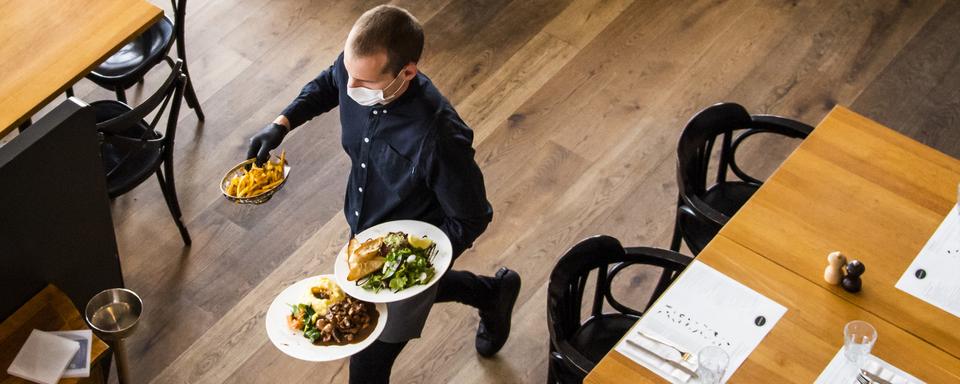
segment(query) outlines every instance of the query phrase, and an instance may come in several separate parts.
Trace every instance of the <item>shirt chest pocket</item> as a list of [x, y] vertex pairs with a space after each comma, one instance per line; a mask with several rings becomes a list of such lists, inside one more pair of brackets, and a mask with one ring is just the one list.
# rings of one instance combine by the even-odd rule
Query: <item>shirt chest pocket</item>
[[408, 195], [415, 185], [415, 180], [417, 179], [412, 161], [400, 153], [386, 142], [381, 141], [375, 145], [373, 149], [376, 157], [376, 172], [386, 188], [393, 192], [402, 199]]

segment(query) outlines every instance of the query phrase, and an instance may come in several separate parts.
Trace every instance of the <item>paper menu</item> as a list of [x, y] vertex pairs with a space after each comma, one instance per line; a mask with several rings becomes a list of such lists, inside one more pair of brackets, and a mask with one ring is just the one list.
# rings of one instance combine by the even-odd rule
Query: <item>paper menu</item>
[[637, 332], [649, 332], [662, 337], [691, 353], [695, 354], [706, 346], [713, 345], [724, 349], [730, 357], [730, 363], [722, 381], [727, 381], [737, 369], [786, 312], [786, 307], [781, 305], [699, 261], [694, 261], [627, 334], [616, 349], [626, 356], [671, 382], [684, 382], [644, 361], [630, 356], [637, 356], [637, 351], [629, 345], [628, 339], [640, 337]]
[[93, 339], [92, 331], [88, 329], [87, 330], [57, 331], [47, 332], [74, 341], [79, 345], [79, 349], [68, 364], [61, 378], [82, 378], [89, 377], [91, 353], [91, 347]]
[[899, 289], [948, 312], [955, 316], [960, 317], [960, 208], [955, 204], [937, 229], [895, 285]]
[[[846, 359], [843, 353], [843, 348], [841, 347], [829, 363], [818, 377], [814, 384], [845, 384], [856, 383], [859, 370], [855, 364]], [[915, 384], [924, 383], [924, 382], [875, 356], [871, 355], [867, 357], [867, 361], [873, 360], [877, 362], [882, 368], [884, 372], [881, 376], [890, 377], [890, 382], [898, 384], [902, 383]]]

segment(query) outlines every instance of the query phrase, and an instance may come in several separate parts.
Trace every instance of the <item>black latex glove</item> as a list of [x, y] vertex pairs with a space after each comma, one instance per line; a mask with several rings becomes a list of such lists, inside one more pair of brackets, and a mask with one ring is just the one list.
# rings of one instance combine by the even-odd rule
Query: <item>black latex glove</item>
[[261, 166], [270, 159], [270, 151], [278, 147], [289, 130], [283, 125], [272, 123], [262, 129], [250, 139], [250, 145], [247, 154], [247, 159], [256, 157], [256, 165]]

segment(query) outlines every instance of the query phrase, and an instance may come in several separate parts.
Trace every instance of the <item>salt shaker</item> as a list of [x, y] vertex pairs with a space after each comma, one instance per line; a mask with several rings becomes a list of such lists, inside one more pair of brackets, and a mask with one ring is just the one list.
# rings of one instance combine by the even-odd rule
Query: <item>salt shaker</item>
[[839, 284], [844, 276], [843, 273], [843, 267], [846, 263], [846, 259], [839, 251], [834, 251], [827, 256], [828, 264], [825, 268], [824, 273], [824, 280], [828, 283], [834, 285]]

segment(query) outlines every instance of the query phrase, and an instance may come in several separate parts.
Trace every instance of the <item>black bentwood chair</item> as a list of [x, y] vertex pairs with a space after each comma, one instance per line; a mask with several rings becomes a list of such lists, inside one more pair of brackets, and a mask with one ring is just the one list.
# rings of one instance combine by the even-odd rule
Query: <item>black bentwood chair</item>
[[[174, 11], [174, 21], [164, 16], [131, 42], [127, 44], [88, 74], [86, 78], [106, 89], [114, 90], [119, 101], [126, 102], [125, 90], [142, 81], [145, 74], [166, 58], [172, 45], [176, 43], [178, 57], [183, 63], [183, 73], [187, 74], [187, 80], [185, 88], [185, 98], [189, 107], [194, 109], [200, 121], [204, 121], [204, 115], [189, 77], [186, 61], [184, 37], [184, 26], [186, 6], [186, 0], [172, 0], [171, 4]], [[67, 96], [73, 96], [72, 87], [67, 90]]]
[[[91, 103], [97, 115], [97, 129], [101, 142], [101, 153], [107, 180], [107, 191], [110, 198], [122, 195], [139, 185], [153, 174], [157, 176], [164, 198], [178, 228], [185, 245], [191, 245], [191, 238], [182, 220], [174, 182], [173, 153], [177, 122], [183, 93], [187, 78], [183, 71], [183, 63], [179, 60], [174, 61], [168, 57], [164, 59], [169, 65], [172, 71], [161, 87], [141, 104], [132, 108], [123, 102], [111, 100], [98, 101]], [[167, 127], [163, 133], [155, 130], [168, 104], [170, 109], [167, 119]], [[145, 119], [150, 113], [156, 111], [149, 124]]]
[[[770, 133], [798, 139], [806, 138], [812, 131], [814, 127], [786, 118], [769, 115], [750, 115], [741, 105], [733, 103], [720, 103], [706, 108], [692, 118], [682, 132], [677, 149], [678, 160], [677, 173], [679, 194], [674, 232], [671, 244], [671, 250], [679, 251], [682, 238], [693, 254], [698, 254], [763, 183], [759, 180], [745, 173], [736, 162], [735, 154], [739, 146], [750, 136], [761, 133]], [[714, 185], [707, 187], [708, 170], [714, 143], [720, 138], [719, 167]], [[727, 181], [728, 168], [740, 181]]]
[[[664, 291], [678, 273], [690, 263], [692, 258], [671, 251], [645, 247], [623, 248], [617, 239], [607, 236], [595, 236], [584, 240], [574, 246], [561, 257], [552, 271], [548, 287], [547, 310], [550, 339], [548, 383], [580, 383], [586, 375], [617, 342]], [[613, 297], [610, 286], [616, 275], [631, 265], [644, 265], [660, 267], [669, 278], [660, 279], [642, 312], [622, 304]], [[594, 271], [596, 276], [596, 284], [591, 312], [585, 321], [581, 321], [581, 306], [588, 278]], [[618, 312], [612, 313], [602, 313], [604, 301]]]

